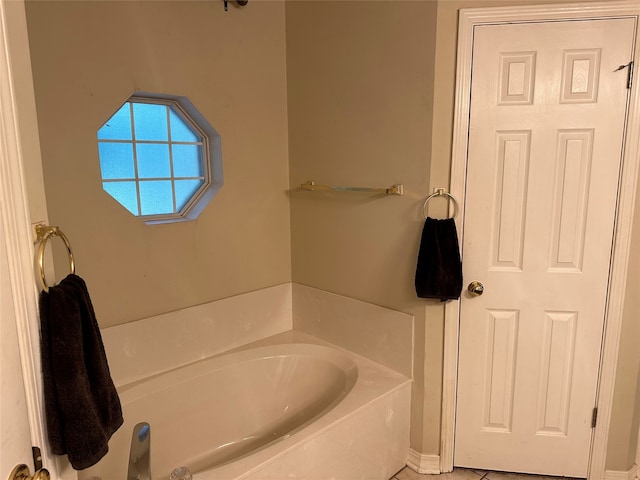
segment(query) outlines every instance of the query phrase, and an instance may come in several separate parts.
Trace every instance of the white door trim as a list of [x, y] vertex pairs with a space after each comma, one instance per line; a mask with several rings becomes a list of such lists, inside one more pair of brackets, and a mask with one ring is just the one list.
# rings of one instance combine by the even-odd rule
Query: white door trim
[[[604, 474], [609, 427], [611, 414], [628, 264], [631, 231], [638, 173], [640, 166], [640, 91], [637, 80], [632, 87], [619, 193], [605, 325], [598, 394], [598, 423], [594, 432], [588, 476], [589, 480], [601, 480]], [[467, 151], [471, 82], [471, 67], [474, 27], [485, 24], [582, 19], [597, 19], [615, 17], [635, 17], [637, 25], [640, 15], [640, 0], [622, 0], [567, 4], [514, 7], [482, 8], [461, 10], [459, 21], [451, 179], [450, 193], [459, 200], [460, 210], [456, 220], [459, 233], [463, 236]], [[459, 301], [449, 301], [445, 307], [445, 324], [440, 463], [440, 472], [450, 472], [453, 468], [459, 326]], [[640, 44], [636, 33], [635, 57], [634, 61], [636, 66], [640, 65]]]
[[[38, 300], [35, 280], [33, 240], [24, 171], [25, 167], [18, 118], [18, 102], [15, 90], [16, 79], [12, 67], [12, 55], [28, 55], [27, 31], [23, 4], [19, 7], [12, 5], [15, 13], [10, 16], [7, 11], [8, 0], [0, 0], [0, 222], [7, 247], [9, 278], [12, 291], [20, 354], [24, 378], [24, 385], [32, 442], [42, 449], [43, 462], [54, 480], [60, 478], [57, 459], [49, 449], [44, 427], [44, 414], [39, 349], [39, 325], [37, 304]], [[8, 38], [8, 22], [11, 22], [12, 36]]]

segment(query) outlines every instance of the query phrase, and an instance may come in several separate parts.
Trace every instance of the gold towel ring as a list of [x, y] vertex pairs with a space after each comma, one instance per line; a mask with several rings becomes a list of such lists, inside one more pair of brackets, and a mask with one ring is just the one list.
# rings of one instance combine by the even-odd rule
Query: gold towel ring
[[44, 267], [44, 254], [47, 240], [51, 237], [54, 236], [61, 238], [65, 245], [67, 250], [69, 263], [70, 273], [75, 274], [75, 267], [73, 255], [70, 243], [69, 241], [62, 231], [56, 226], [35, 225], [37, 237], [40, 243], [37, 254], [37, 262], [40, 282], [42, 287], [45, 292], [49, 292], [49, 286], [47, 285]]
[[427, 212], [427, 207], [430, 200], [436, 197], [444, 196], [448, 197], [453, 204], [454, 208], [453, 215], [449, 218], [456, 218], [458, 213], [459, 207], [456, 199], [443, 188], [435, 188], [433, 193], [427, 197], [423, 205], [423, 215], [425, 219], [428, 217]]

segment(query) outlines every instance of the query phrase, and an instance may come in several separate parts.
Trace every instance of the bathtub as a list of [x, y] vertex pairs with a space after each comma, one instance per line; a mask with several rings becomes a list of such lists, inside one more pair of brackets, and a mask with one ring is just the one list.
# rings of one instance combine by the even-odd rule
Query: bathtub
[[79, 479], [126, 480], [132, 429], [138, 422], [148, 422], [151, 427], [151, 469], [153, 480], [166, 480], [173, 469], [180, 466], [188, 466], [196, 480], [315, 478], [374, 479], [387, 480], [405, 464], [408, 451], [410, 380], [402, 375], [351, 353], [306, 337], [304, 343], [280, 337], [260, 344], [186, 365], [119, 388], [125, 423], [111, 439], [109, 453], [95, 466], [80, 472]]

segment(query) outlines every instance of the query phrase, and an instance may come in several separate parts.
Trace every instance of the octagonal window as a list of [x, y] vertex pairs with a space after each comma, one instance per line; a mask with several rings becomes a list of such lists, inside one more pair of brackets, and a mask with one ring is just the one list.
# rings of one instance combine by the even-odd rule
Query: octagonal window
[[149, 223], [160, 223], [192, 219], [197, 216], [220, 188], [222, 180], [220, 137], [214, 129], [185, 97], [147, 96], [133, 96], [113, 114], [97, 132], [99, 158], [103, 189], [131, 213]]

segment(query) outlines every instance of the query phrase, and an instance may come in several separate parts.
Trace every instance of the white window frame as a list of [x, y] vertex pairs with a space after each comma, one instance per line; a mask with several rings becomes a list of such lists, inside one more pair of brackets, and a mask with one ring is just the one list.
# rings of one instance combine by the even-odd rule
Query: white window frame
[[[146, 93], [135, 93], [119, 106], [108, 118], [110, 119], [125, 104], [142, 103], [167, 106], [175, 112], [195, 133], [201, 137], [202, 141], [190, 143], [168, 141], [168, 144], [201, 144], [203, 175], [203, 183], [179, 211], [176, 211], [174, 178], [172, 161], [171, 177], [161, 178], [172, 181], [172, 185], [174, 212], [170, 213], [146, 215], [141, 214], [142, 208], [140, 196], [140, 182], [155, 180], [151, 178], [146, 178], [142, 180], [138, 177], [138, 170], [135, 145], [147, 143], [152, 144], [159, 143], [152, 141], [137, 141], [134, 134], [131, 140], [120, 140], [98, 139], [98, 143], [130, 143], [133, 147], [135, 177], [130, 179], [105, 179], [101, 177], [101, 184], [131, 181], [136, 183], [138, 214], [133, 213], [124, 207], [128, 212], [150, 225], [155, 224], [178, 222], [192, 220], [198, 216], [220, 188], [223, 183], [220, 136], [215, 130], [186, 97]], [[120, 204], [117, 199], [113, 197], [103, 188], [104, 192]], [[132, 115], [132, 133], [134, 119]]]

